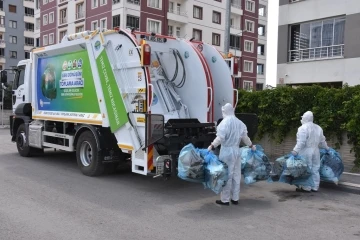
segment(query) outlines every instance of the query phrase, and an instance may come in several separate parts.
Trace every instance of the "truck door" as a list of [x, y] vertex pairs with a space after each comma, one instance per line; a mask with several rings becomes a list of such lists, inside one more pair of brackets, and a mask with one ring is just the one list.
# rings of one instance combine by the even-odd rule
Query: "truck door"
[[16, 108], [19, 104], [24, 103], [25, 103], [26, 98], [25, 95], [25, 85], [24, 87], [25, 79], [25, 65], [21, 66], [18, 66], [18, 67], [15, 71], [13, 84], [12, 87], [13, 88], [12, 95], [13, 110], [14, 112]]

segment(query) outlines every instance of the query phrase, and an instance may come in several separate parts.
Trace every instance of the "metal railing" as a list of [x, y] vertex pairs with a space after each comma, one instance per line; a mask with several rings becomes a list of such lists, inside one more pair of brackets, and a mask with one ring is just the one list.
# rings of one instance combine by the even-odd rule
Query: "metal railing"
[[127, 2], [132, 4], [139, 5], [140, 5], [140, 0], [127, 0]]
[[171, 13], [178, 15], [187, 17], [187, 15], [188, 17], [187, 12], [184, 12], [177, 9], [173, 10], [175, 9], [169, 9], [168, 12]]
[[231, 28], [239, 30], [241, 30], [240, 26], [231, 25]]
[[30, 17], [34, 17], [34, 14], [25, 14], [25, 16]]
[[67, 22], [67, 18], [66, 17], [64, 18], [60, 18], [59, 21], [60, 24], [66, 24]]
[[26, 30], [25, 28], [25, 31], [32, 32], [34, 32], [34, 29], [27, 28]]
[[239, 3], [231, 3], [231, 6], [235, 8], [241, 9], [241, 4]]
[[339, 45], [325, 46], [323, 47], [311, 48], [295, 50], [290, 50], [289, 53], [289, 62], [309, 61], [336, 58], [340, 58], [344, 57], [344, 44]]
[[120, 0], [113, 0], [113, 4], [116, 4], [120, 3]]
[[81, 12], [77, 12], [76, 15], [76, 20], [79, 19], [86, 17], [85, 16], [85, 11], [79, 11]]

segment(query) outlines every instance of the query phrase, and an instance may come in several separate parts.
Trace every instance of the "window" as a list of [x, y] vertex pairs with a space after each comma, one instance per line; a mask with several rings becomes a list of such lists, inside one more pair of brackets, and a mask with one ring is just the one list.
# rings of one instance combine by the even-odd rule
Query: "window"
[[43, 0], [43, 5], [47, 4], [49, 1], [50, 0]]
[[4, 48], [0, 48], [0, 56], [3, 57], [4, 57], [5, 53], [5, 49]]
[[223, 2], [220, 0], [215, 0], [215, 1], [219, 2]]
[[240, 49], [240, 37], [236, 35], [230, 35], [230, 44], [229, 46], [234, 49]]
[[193, 29], [193, 36], [195, 40], [201, 41], [202, 39], [202, 31], [197, 29]]
[[169, 25], [168, 26], [168, 34], [169, 36], [173, 36], [173, 26]]
[[253, 61], [249, 61], [245, 60], [244, 63], [244, 72], [248, 72], [252, 73], [253, 71]]
[[25, 51], [25, 59], [30, 59], [30, 52]]
[[36, 38], [36, 43], [35, 47], [40, 47], [40, 38]]
[[172, 13], [174, 12], [174, 2], [171, 2], [170, 0], [169, 5], [169, 12]]
[[135, 28], [137, 31], [139, 28], [139, 17], [128, 15], [127, 16], [127, 20], [126, 27], [129, 28]]
[[245, 9], [246, 11], [255, 12], [255, 2], [250, 0], [246, 0], [245, 3]]
[[[18, 89], [18, 87], [24, 84], [25, 77], [24, 79], [25, 71], [25, 67], [24, 65], [19, 67], [18, 66], [18, 71], [16, 71], [13, 83], [13, 90]], [[16, 68], [16, 66], [15, 66], [12, 68]]]
[[247, 20], [245, 20], [245, 25], [246, 31], [254, 33], [254, 25], [255, 25], [253, 21]]
[[48, 35], [44, 35], [43, 38], [43, 46], [49, 45], [48, 44]]
[[17, 21], [14, 21], [10, 20], [9, 23], [9, 27], [12, 28], [16, 29], [17, 27]]
[[63, 8], [65, 9], [61, 9], [60, 12], [60, 17], [59, 21], [60, 19], [60, 24], [66, 24], [67, 22], [67, 8]]
[[15, 36], [10, 36], [9, 41], [10, 43], [15, 44], [17, 43], [17, 37]]
[[219, 12], [213, 11], [212, 20], [212, 22], [217, 24], [221, 24], [221, 13]]
[[30, 17], [34, 17], [34, 9], [32, 8], [25, 7], [25, 15]]
[[48, 24], [48, 16], [49, 15], [45, 14], [43, 16], [43, 26]]
[[235, 77], [234, 80], [234, 86], [236, 89], [240, 89], [241, 87], [240, 81], [241, 82], [239, 77]]
[[203, 9], [202, 7], [194, 6], [193, 9], [193, 18], [202, 20], [203, 18]]
[[254, 43], [253, 41], [245, 40], [244, 43], [244, 51], [249, 52], [254, 52]]
[[10, 58], [15, 58], [16, 60], [17, 56], [17, 52], [15, 51], [10, 51]]
[[120, 0], [113, 0], [113, 4], [116, 4], [120, 3]]
[[262, 91], [263, 89], [263, 83], [257, 83], [256, 86], [256, 91]]
[[147, 32], [161, 33], [161, 22], [153, 20], [148, 20], [147, 25]]
[[112, 17], [112, 26], [113, 28], [118, 27], [120, 27], [120, 21], [121, 23], [120, 18], [121, 20], [120, 15], [121, 14], [117, 15], [116, 15]]
[[298, 61], [329, 58], [340, 57], [344, 57], [344, 45], [345, 23], [346, 21], [345, 17], [336, 17], [338, 18], [333, 18], [298, 24], [290, 26], [290, 48], [289, 61]]
[[147, 0], [147, 6], [153, 8], [161, 9], [161, 0]]
[[93, 9], [98, 7], [98, 1], [100, 0], [91, 0], [91, 8]]
[[76, 33], [83, 32], [84, 30], [84, 25], [80, 25], [82, 26], [76, 26], [76, 30], [75, 28]]
[[212, 44], [216, 46], [220, 46], [220, 41], [221, 35], [219, 34], [213, 33], [212, 36]]
[[[135, 4], [136, 5], [140, 5], [140, 0], [127, 0], [128, 3]], [[118, 1], [120, 2], [120, 0], [115, 0]]]
[[50, 33], [52, 34], [49, 34], [49, 44], [54, 44], [54, 33]]
[[247, 91], [252, 91], [253, 87], [253, 82], [252, 81], [248, 81], [244, 80], [243, 83], [243, 89]]
[[265, 26], [263, 25], [259, 25], [258, 30], [258, 35], [263, 36], [265, 36]]
[[181, 35], [181, 28], [180, 27], [176, 27], [176, 37], [180, 37]]
[[18, 12], [17, 11], [16, 6], [14, 5], [10, 5], [9, 3], [9, 12], [14, 13]]
[[30, 46], [34, 46], [34, 38], [31, 38], [25, 37], [25, 45]]
[[59, 41], [60, 43], [62, 39], [67, 35], [67, 31], [65, 30], [66, 31], [61, 31], [59, 34]]
[[100, 0], [100, 6], [103, 6], [107, 4], [107, 0]]
[[264, 64], [257, 64], [257, 74], [260, 75], [264, 75]]
[[41, 23], [40, 18], [37, 18], [36, 21], [36, 29], [40, 29], [40, 25]]
[[49, 13], [49, 23], [53, 23], [54, 21], [54, 12], [50, 12], [52, 13]]
[[107, 29], [107, 18], [104, 18], [100, 20], [100, 29], [102, 30]]
[[77, 4], [76, 7], [76, 19], [80, 19], [85, 17], [84, 10], [84, 2]]
[[32, 23], [25, 22], [25, 31], [35, 32], [34, 31], [34, 24]]
[[264, 57], [265, 53], [265, 45], [261, 44], [258, 44], [257, 50], [257, 54], [259, 55], [263, 55]]
[[262, 5], [260, 5], [259, 8], [259, 16], [266, 16], [266, 6]]
[[91, 24], [91, 30], [97, 30], [98, 26], [98, 21], [92, 21]]

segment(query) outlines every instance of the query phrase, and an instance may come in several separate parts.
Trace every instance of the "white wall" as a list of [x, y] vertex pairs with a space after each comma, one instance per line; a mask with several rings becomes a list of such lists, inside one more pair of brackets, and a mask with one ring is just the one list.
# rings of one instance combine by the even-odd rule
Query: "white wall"
[[285, 84], [304, 83], [315, 83], [332, 82], [339, 81], [345, 83], [347, 83], [351, 86], [356, 85], [360, 83], [360, 58], [353, 58], [349, 59], [337, 59], [321, 61], [315, 61], [296, 63], [279, 64], [278, 66], [277, 79], [284, 78]]
[[318, 19], [336, 16], [346, 14], [348, 15], [360, 12], [360, 0], [307, 0], [299, 2], [293, 3], [280, 6], [279, 11], [279, 26], [288, 24], [292, 24], [302, 22]]

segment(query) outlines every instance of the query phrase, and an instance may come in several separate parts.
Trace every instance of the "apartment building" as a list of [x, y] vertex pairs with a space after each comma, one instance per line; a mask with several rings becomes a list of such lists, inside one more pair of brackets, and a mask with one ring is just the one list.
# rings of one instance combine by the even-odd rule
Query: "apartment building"
[[5, 0], [0, 2], [0, 69], [10, 69], [16, 66], [19, 60], [29, 58], [31, 49], [34, 47], [34, 0]]
[[278, 84], [295, 85], [316, 83], [321, 85], [341, 87], [346, 83], [350, 85], [356, 85], [360, 83], [359, 77], [360, 73], [360, 0], [354, 0], [340, 1], [336, 0], [279, 0], [278, 57], [277, 78]]
[[[226, 0], [86, 0], [69, 1], [65, 0], [37, 0], [35, 13], [36, 19], [36, 29], [35, 33], [37, 46], [44, 46], [60, 42], [65, 35], [86, 30], [121, 28], [134, 28], [141, 31], [152, 32], [164, 35], [169, 35], [189, 39], [193, 37], [213, 45], [220, 51], [224, 50]], [[265, 84], [265, 64], [267, 16], [267, 0], [231, 0], [231, 23], [230, 52], [240, 58], [239, 73], [235, 80], [235, 85], [239, 88], [262, 90]]]

